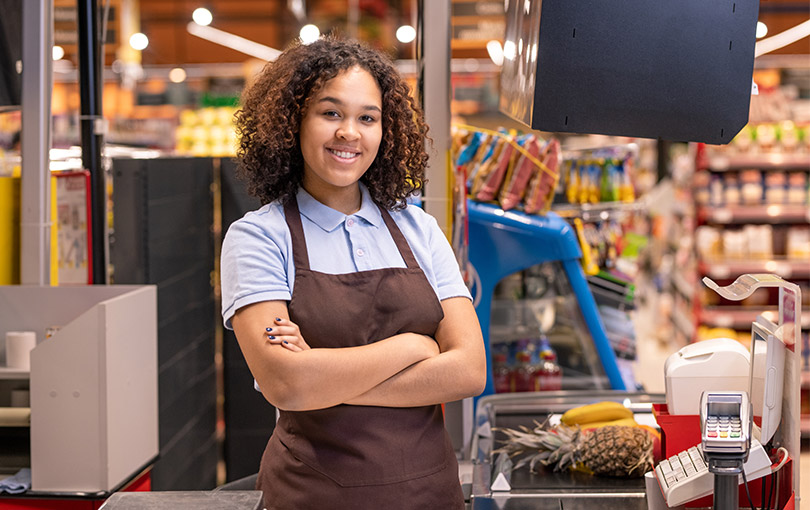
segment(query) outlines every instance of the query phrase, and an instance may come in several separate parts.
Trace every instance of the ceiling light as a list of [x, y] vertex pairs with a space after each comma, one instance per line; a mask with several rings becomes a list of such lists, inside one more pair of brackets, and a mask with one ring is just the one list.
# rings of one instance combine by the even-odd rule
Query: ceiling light
[[756, 38], [758, 39], [766, 36], [768, 32], [768, 28], [766, 24], [760, 21], [758, 21], [756, 27]]
[[64, 57], [65, 53], [64, 49], [60, 46], [56, 45], [52, 47], [52, 57], [54, 61], [58, 61]]
[[320, 36], [320, 32], [317, 26], [311, 24], [307, 24], [301, 28], [299, 34], [302, 44], [310, 44], [318, 40]]
[[202, 26], [207, 26], [211, 24], [213, 20], [212, 14], [207, 8], [201, 7], [194, 10], [192, 14], [192, 18], [194, 22]]
[[174, 83], [181, 83], [186, 80], [187, 74], [183, 68], [177, 67], [172, 69], [169, 73], [169, 80]]
[[409, 25], [403, 25], [398, 28], [396, 32], [396, 38], [402, 43], [409, 43], [413, 41], [416, 37], [416, 32], [415, 28]]
[[139, 32], [132, 35], [129, 40], [130, 46], [134, 49], [139, 51], [143, 50], [148, 46], [149, 42], [147, 36], [144, 34]]

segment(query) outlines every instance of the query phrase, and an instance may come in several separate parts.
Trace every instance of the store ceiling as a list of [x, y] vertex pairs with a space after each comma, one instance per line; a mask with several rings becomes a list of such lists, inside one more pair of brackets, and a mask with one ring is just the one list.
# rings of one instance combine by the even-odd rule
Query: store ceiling
[[[400, 24], [415, 24], [416, 0], [291, 0], [99, 0], [100, 5], [110, 4], [114, 9], [126, 9], [128, 5], [135, 5], [140, 18], [139, 29], [149, 37], [150, 44], [142, 53], [142, 63], [147, 66], [172, 66], [190, 64], [244, 62], [248, 57], [241, 53], [191, 35], [185, 30], [195, 8], [204, 6], [212, 12], [214, 20], [211, 26], [271, 47], [282, 49], [297, 36], [300, 28], [306, 22], [316, 23], [322, 31], [337, 30], [345, 35], [354, 33], [346, 17], [351, 2], [360, 10], [360, 19], [355, 33], [402, 58], [413, 56], [413, 43], [403, 44], [396, 41], [394, 34]], [[768, 25], [771, 36], [810, 18], [810, 3], [805, 0], [760, 0], [760, 20]], [[781, 54], [810, 54], [810, 39], [805, 38], [775, 52]], [[305, 6], [307, 20], [297, 19], [291, 8], [296, 3]], [[486, 50], [472, 53], [454, 50], [454, 57], [486, 57]], [[453, 4], [483, 3], [483, 0], [444, 0]], [[75, 5], [75, 0], [54, 0], [57, 7]], [[113, 47], [107, 51], [107, 65], [117, 56]], [[75, 61], [75, 49], [67, 47], [66, 57]]]

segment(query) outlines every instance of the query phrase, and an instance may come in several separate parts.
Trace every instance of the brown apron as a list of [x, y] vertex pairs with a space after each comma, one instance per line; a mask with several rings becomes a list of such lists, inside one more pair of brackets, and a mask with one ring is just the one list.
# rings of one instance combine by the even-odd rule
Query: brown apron
[[[265, 507], [269, 510], [340, 509], [367, 510], [430, 509], [452, 510], [464, 508], [456, 458], [443, 422], [441, 407], [437, 405], [409, 408], [339, 405], [330, 408], [303, 412], [280, 411], [280, 417], [262, 458], [257, 487], [264, 492]], [[404, 332], [414, 332], [433, 336], [443, 315], [440, 303], [401, 232], [386, 210], [380, 208], [384, 221], [407, 267], [379, 269], [346, 274], [326, 274], [311, 270], [297, 202], [293, 199], [285, 205], [285, 216], [291, 235], [296, 275], [289, 310], [291, 320], [299, 325], [303, 337], [312, 348], [332, 348], [364, 345]]]

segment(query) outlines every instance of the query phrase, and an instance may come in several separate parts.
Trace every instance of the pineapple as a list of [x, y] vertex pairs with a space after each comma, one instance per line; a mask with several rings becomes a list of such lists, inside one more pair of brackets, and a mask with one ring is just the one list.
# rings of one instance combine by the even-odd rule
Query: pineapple
[[641, 477], [653, 467], [653, 439], [645, 429], [639, 427], [610, 425], [587, 430], [561, 424], [549, 430], [546, 424], [537, 424], [533, 430], [521, 425], [520, 430], [503, 428], [499, 430], [507, 436], [505, 444], [493, 453], [505, 452], [511, 457], [525, 453], [529, 453], [514, 465], [515, 469], [528, 464], [531, 470], [535, 471], [538, 464], [552, 467], [556, 471], [567, 469], [578, 469], [598, 475], [622, 477]]

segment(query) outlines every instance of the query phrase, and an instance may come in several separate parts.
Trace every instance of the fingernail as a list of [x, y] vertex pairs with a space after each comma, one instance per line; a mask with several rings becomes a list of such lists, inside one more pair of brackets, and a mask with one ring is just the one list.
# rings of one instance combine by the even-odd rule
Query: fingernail
[[283, 342], [284, 344], [288, 344], [289, 342], [285, 340]]
[[276, 321], [280, 322], [282, 319], [277, 317], [276, 319], [275, 317], [275, 321]]
[[270, 336], [267, 338], [271, 339], [275, 339], [275, 336]]
[[267, 332], [271, 332], [272, 330], [272, 328], [268, 327], [266, 329]]

